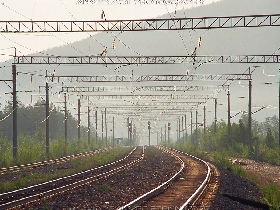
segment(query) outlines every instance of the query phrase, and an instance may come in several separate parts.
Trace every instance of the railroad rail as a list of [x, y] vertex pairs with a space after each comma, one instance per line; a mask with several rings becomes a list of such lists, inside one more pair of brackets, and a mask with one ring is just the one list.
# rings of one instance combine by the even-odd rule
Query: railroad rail
[[68, 161], [76, 159], [82, 157], [90, 156], [101, 152], [105, 152], [110, 150], [112, 148], [105, 148], [103, 149], [98, 149], [91, 151], [84, 152], [72, 155], [70, 155], [54, 159], [46, 160], [46, 161], [30, 163], [18, 165], [16, 165], [8, 167], [4, 167], [0, 168], [0, 174], [2, 175], [11, 172], [20, 172], [21, 170], [28, 169], [32, 169], [47, 166], [47, 165], [58, 164]]
[[144, 157], [144, 147], [135, 147], [128, 155], [121, 159], [108, 164], [104, 165], [75, 174], [63, 177], [42, 183], [10, 192], [0, 194], [0, 210], [5, 209], [12, 208], [23, 205], [27, 205], [28, 203], [35, 202], [66, 191], [71, 189], [76, 188], [90, 184], [95, 181], [111, 176], [123, 170], [129, 169], [136, 164], [142, 161]]
[[[152, 208], [153, 209], [162, 209], [166, 207], [173, 207], [180, 210], [187, 209], [194, 205], [203, 207], [207, 205], [209, 206], [214, 199], [216, 193], [218, 188], [218, 181], [219, 175], [218, 171], [215, 166], [203, 160], [191, 155], [171, 148], [159, 147], [161, 149], [169, 153], [177, 159], [181, 164], [180, 170], [175, 173], [170, 179], [152, 190], [146, 193], [135, 199], [129, 203], [119, 208], [118, 210], [143, 208], [146, 209]], [[187, 157], [198, 162], [203, 165], [207, 172], [198, 187], [192, 190], [192, 194], [188, 197], [185, 197], [183, 202], [178, 206], [170, 203], [166, 204], [166, 200], [170, 200], [171, 195], [170, 194], [164, 195], [165, 191], [167, 192], [169, 188], [171, 188], [175, 185], [174, 181], [179, 179], [179, 177], [183, 175], [183, 171], [191, 170], [193, 169], [186, 169], [188, 163], [184, 163], [184, 157]], [[199, 180], [187, 177], [187, 182], [192, 182]], [[197, 185], [197, 183], [192, 183], [194, 184], [187, 187], [188, 188], [194, 188], [195, 184]], [[180, 198], [175, 195], [174, 200], [180, 200]], [[171, 194], [176, 194], [174, 188], [170, 191], [174, 191]], [[179, 182], [180, 188], [185, 187]], [[159, 201], [158, 204], [155, 198], [159, 197]], [[148, 203], [152, 203], [152, 206]]]

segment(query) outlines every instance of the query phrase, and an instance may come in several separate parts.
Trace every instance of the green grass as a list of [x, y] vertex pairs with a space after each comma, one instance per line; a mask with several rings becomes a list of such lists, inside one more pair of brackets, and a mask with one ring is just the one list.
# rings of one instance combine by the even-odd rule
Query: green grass
[[128, 153], [132, 148], [119, 148], [105, 152], [95, 154], [91, 156], [83, 157], [76, 159], [71, 161], [67, 169], [63, 169], [57, 170], [53, 172], [51, 171], [47, 173], [32, 173], [28, 172], [17, 175], [17, 173], [11, 174], [16, 177], [15, 179], [1, 183], [0, 188], [0, 193], [6, 192], [36, 184], [53, 179], [64, 176], [79, 172], [101, 165], [111, 162], [117, 159], [121, 156]]
[[0, 135], [0, 167], [5, 167], [42, 161], [50, 159], [54, 159], [69, 155], [71, 155], [92, 150], [103, 147], [103, 145], [97, 145], [92, 143], [88, 146], [87, 140], [83, 139], [79, 141], [80, 140], [75, 140], [66, 142], [63, 138], [56, 140], [50, 140], [50, 151], [49, 158], [46, 154], [45, 147], [45, 141], [39, 139], [35, 136], [31, 136], [19, 135], [18, 140], [18, 156], [16, 160], [13, 157], [12, 147], [12, 142], [6, 139]]
[[273, 185], [265, 186], [261, 187], [262, 193], [263, 193], [265, 202], [270, 206], [270, 209], [275, 210], [279, 210], [280, 208], [280, 190], [276, 185], [272, 184]]
[[104, 183], [105, 184], [103, 184], [96, 186], [97, 191], [101, 193], [102, 193], [106, 192], [110, 190], [110, 186]]

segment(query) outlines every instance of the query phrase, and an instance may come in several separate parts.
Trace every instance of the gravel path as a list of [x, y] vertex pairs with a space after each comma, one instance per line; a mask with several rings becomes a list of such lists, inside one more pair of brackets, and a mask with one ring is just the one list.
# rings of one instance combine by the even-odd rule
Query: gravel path
[[225, 169], [219, 169], [221, 174], [220, 181], [220, 185], [217, 196], [210, 209], [216, 210], [219, 209], [234, 210], [238, 209], [239, 210], [262, 209], [269, 209], [261, 200], [261, 195], [257, 187], [253, 183], [246, 179], [241, 177], [234, 174], [230, 171]]

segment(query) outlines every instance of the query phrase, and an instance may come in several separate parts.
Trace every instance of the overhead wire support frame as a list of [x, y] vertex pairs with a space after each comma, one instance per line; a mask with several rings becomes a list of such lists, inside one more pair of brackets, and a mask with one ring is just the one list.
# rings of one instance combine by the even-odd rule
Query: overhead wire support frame
[[217, 64], [228, 63], [280, 63], [280, 55], [217, 55], [208, 55], [194, 56], [190, 55], [168, 56], [132, 56], [99, 56], [91, 55], [89, 56], [15, 56], [13, 60], [13, 64], [80, 64], [100, 64], [104, 65], [119, 64], [133, 65], [150, 64], [172, 64], [197, 63], [213, 63]]
[[60, 92], [110, 92], [110, 91], [114, 92], [118, 92], [135, 91], [135, 92], [140, 91], [170, 91], [174, 92], [179, 91], [194, 91], [211, 90], [224, 89], [227, 87], [221, 86], [216, 86], [198, 85], [178, 86], [174, 85], [176, 86], [137, 86], [133, 87], [119, 86], [98, 86], [84, 87], [74, 86], [68, 87], [70, 86], [62, 87], [62, 88]]
[[138, 31], [161, 30], [180, 30], [203, 29], [229, 28], [252, 27], [275, 26], [280, 26], [280, 14], [267, 14], [265, 15], [247, 15], [243, 16], [203, 17], [176, 18], [156, 19], [146, 19], [124, 20], [108, 20], [86, 21], [35, 21], [31, 20], [23, 21], [0, 21], [0, 33], [23, 33], [46, 32], [89, 32], [112, 31]]
[[131, 82], [141, 82], [152, 81], [156, 82], [183, 81], [189, 81], [200, 80], [198, 81], [204, 80], [217, 81], [240, 80], [250, 80], [251, 76], [250, 74], [224, 74], [218, 75], [201, 74], [185, 75], [175, 74], [173, 75], [144, 75], [134, 76], [132, 77], [128, 75], [110, 75], [88, 76], [54, 76], [52, 77], [54, 82], [62, 82], [61, 80], [67, 79], [67, 82]]
[[84, 100], [89, 98], [98, 100], [100, 99], [109, 100], [114, 100], [121, 99], [119, 100], [125, 99], [129, 99], [133, 98], [135, 99], [140, 98], [145, 100], [146, 99], [150, 99], [154, 100], [159, 99], [208, 99], [213, 98], [213, 96], [207, 95], [178, 95], [172, 94], [170, 95], [82, 95], [79, 97], [83, 100]]

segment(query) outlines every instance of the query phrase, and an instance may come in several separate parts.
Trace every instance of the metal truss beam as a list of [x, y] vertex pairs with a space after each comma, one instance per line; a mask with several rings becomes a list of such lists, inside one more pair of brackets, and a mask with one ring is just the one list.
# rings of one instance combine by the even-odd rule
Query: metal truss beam
[[0, 33], [23, 33], [46, 32], [87, 32], [110, 31], [137, 31], [160, 30], [175, 30], [198, 29], [206, 29], [246, 27], [276, 26], [280, 26], [280, 14], [270, 14], [266, 15], [254, 15], [236, 16], [214, 17], [181, 18], [155, 19], [121, 20], [84, 21], [10, 21], [0, 21]]
[[132, 92], [139, 91], [184, 91], [182, 92], [189, 91], [195, 91], [212, 90], [223, 89], [227, 89], [227, 87], [222, 85], [218, 86], [197, 85], [191, 86], [187, 85], [189, 86], [142, 86], [136, 87], [138, 86], [133, 87], [117, 86], [104, 86], [84, 87], [79, 87], [75, 86], [71, 87], [62, 87], [61, 92], [81, 92], [79, 93], [88, 92], [121, 92], [134, 91]]
[[158, 101], [156, 102], [152, 101], [148, 102], [144, 102], [140, 101], [135, 103], [121, 103], [118, 101], [117, 100], [114, 104], [112, 100], [112, 103], [98, 103], [90, 104], [98, 108], [101, 107], [103, 108], [108, 107], [140, 107], [145, 106], [145, 107], [166, 106], [180, 106], [193, 105], [197, 105], [204, 104], [204, 102], [200, 101], [184, 101], [180, 102], [168, 101]]
[[248, 80], [252, 79], [250, 74], [223, 74], [219, 75], [195, 74], [193, 75], [146, 75], [138, 76], [118, 75], [114, 75], [92, 76], [60, 76], [48, 77], [48, 81], [53, 81], [54, 83], [65, 82], [123, 82], [138, 82], [147, 82], [151, 81], [156, 82], [168, 82], [172, 81], [176, 82], [185, 81], [217, 81], [240, 80]]
[[214, 63], [218, 64], [225, 63], [280, 63], [280, 55], [223, 55], [218, 55], [194, 56], [188, 55], [186, 56], [15, 56], [13, 60], [13, 64], [61, 64], [59, 65], [68, 64], [97, 64], [108, 65], [115, 64], [119, 65], [123, 64], [130, 65], [153, 64], [171, 64], [194, 63]]
[[170, 106], [172, 107], [155, 106], [109, 106], [111, 107], [106, 107], [106, 109], [115, 111], [117, 110], [121, 110], [125, 111], [130, 110], [140, 111], [144, 111], [161, 110], [181, 110], [185, 111], [186, 110], [190, 110], [190, 106], [186, 106], [174, 107]]
[[191, 109], [187, 110], [174, 110], [174, 112], [170, 111], [170, 110], [163, 112], [159, 112], [158, 110], [154, 110], [154, 112], [150, 110], [142, 112], [130, 111], [131, 110], [125, 111], [114, 111], [112, 110], [107, 112], [108, 114], [113, 115], [129, 116], [142, 117], [154, 118], [158, 118], [159, 119], [168, 117], [173, 116], [181, 116], [185, 114], [186, 113], [195, 111], [197, 109]]
[[95, 100], [115, 100], [134, 99], [143, 100], [147, 99], [152, 100], [162, 100], [171, 99], [169, 100], [176, 99], [206, 99], [206, 100], [214, 97], [213, 96], [207, 95], [176, 95], [172, 94], [170, 95], [82, 95], [79, 97], [83, 100], [88, 100], [89, 98]]

